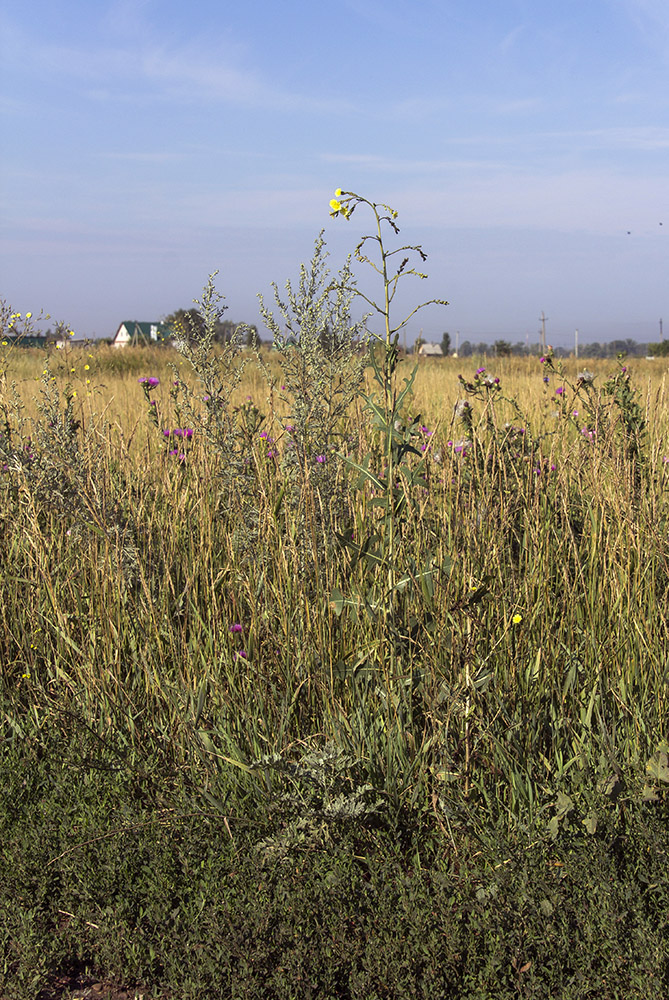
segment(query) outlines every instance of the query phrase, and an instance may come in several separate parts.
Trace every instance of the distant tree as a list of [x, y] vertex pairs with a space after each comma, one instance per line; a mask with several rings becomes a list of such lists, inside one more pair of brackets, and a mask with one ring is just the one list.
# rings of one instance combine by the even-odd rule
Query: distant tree
[[669, 340], [656, 343], [650, 343], [646, 344], [648, 356], [664, 357], [669, 356]]
[[506, 357], [511, 355], [512, 351], [512, 346], [510, 342], [505, 340], [495, 340], [494, 347], [496, 357]]
[[258, 336], [257, 326], [253, 325], [246, 325], [245, 327], [244, 342], [246, 347], [251, 348], [258, 346], [260, 342]]
[[471, 343], [466, 339], [460, 346], [459, 351], [459, 355], [463, 357], [468, 357], [472, 355], [474, 349]]
[[449, 332], [444, 332], [442, 336], [441, 344], [442, 352], [444, 357], [448, 356], [450, 352], [451, 342], [451, 338]]
[[178, 309], [164, 318], [163, 323], [174, 332], [178, 338], [185, 339], [197, 338], [204, 333], [204, 320], [198, 310], [192, 308], [187, 310], [183, 309]]
[[[179, 309], [165, 317], [163, 321], [166, 326], [173, 330], [177, 337], [195, 339], [203, 335], [204, 331], [204, 319], [197, 309]], [[220, 343], [226, 343], [230, 341], [238, 328], [242, 326], [241, 341], [245, 346], [251, 347], [260, 342], [256, 325], [238, 324], [229, 320], [223, 320], [219, 318], [214, 327], [214, 341]]]
[[594, 342], [592, 343], [587, 343], [581, 346], [579, 350], [579, 356], [590, 358], [599, 357], [605, 357], [606, 353], [602, 346], [599, 342]]

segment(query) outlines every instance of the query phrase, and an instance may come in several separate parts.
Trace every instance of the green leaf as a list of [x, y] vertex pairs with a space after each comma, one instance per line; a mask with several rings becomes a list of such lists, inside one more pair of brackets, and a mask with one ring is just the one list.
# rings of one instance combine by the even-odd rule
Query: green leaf
[[567, 816], [574, 808], [574, 804], [571, 797], [561, 791], [558, 791], [555, 805], [556, 811], [556, 817], [558, 820]]
[[349, 466], [359, 472], [362, 476], [368, 480], [379, 490], [383, 490], [385, 486], [383, 480], [373, 473], [367, 468], [355, 462], [346, 456], [340, 454], [339, 457]]
[[594, 835], [597, 828], [597, 817], [595, 813], [591, 812], [582, 821], [589, 835]]
[[621, 786], [620, 778], [616, 773], [601, 780], [598, 786], [600, 792], [610, 798], [615, 798], [620, 790]]
[[330, 599], [330, 603], [332, 606], [338, 618], [341, 614], [344, 606], [344, 597], [336, 586], [332, 591]]
[[648, 761], [646, 765], [646, 772], [657, 781], [669, 783], [669, 755], [662, 750], [658, 750]]
[[284, 485], [280, 491], [277, 499], [274, 506], [273, 513], [275, 519], [277, 519], [284, 499], [286, 489]]

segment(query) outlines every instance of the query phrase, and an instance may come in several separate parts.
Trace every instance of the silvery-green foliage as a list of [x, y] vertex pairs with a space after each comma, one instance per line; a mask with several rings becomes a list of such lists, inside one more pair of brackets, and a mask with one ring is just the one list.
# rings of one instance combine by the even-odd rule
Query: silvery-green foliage
[[350, 405], [359, 393], [367, 364], [366, 353], [361, 348], [364, 321], [354, 322], [350, 315], [354, 284], [349, 259], [334, 281], [330, 279], [322, 231], [315, 242], [314, 254], [309, 265], [302, 264], [297, 289], [287, 280], [283, 296], [273, 284], [277, 315], [268, 309], [260, 295], [260, 309], [263, 322], [272, 335], [281, 371], [280, 383], [266, 370], [272, 389], [289, 407], [289, 416], [283, 420], [286, 435], [282, 470], [286, 481], [286, 502], [303, 512], [305, 495], [315, 498], [312, 514], [320, 535], [329, 536], [343, 504], [338, 451], [350, 449], [354, 442], [348, 416]]
[[226, 308], [223, 302], [224, 297], [215, 288], [216, 271], [209, 276], [200, 301], [193, 300], [202, 322], [191, 322], [187, 329], [179, 330], [178, 351], [190, 367], [196, 382], [192, 386], [176, 366], [172, 366], [175, 378], [172, 394], [179, 423], [192, 427], [208, 449], [218, 457], [218, 482], [221, 494], [220, 510], [236, 514], [234, 545], [240, 551], [247, 551], [251, 558], [256, 550], [258, 516], [256, 483], [257, 469], [250, 450], [245, 426], [232, 402], [233, 394], [240, 384], [244, 367], [239, 355], [248, 329], [239, 325], [230, 339], [214, 347], [216, 329]]
[[189, 365], [195, 377], [195, 388], [182, 378], [180, 371], [174, 365], [175, 383], [173, 395], [180, 420], [197, 430], [214, 450], [228, 461], [234, 457], [238, 445], [231, 396], [241, 381], [243, 366], [239, 361], [243, 331], [240, 327], [219, 349], [214, 350], [216, 327], [227, 307], [223, 303], [224, 298], [216, 289], [214, 281], [217, 271], [208, 277], [201, 301], [195, 300], [195, 305], [202, 322], [196, 324], [189, 315], [185, 328], [177, 330], [178, 338], [176, 345], [180, 354]]
[[283, 821], [281, 833], [262, 840], [255, 846], [267, 856], [281, 855], [296, 847], [312, 847], [322, 845], [330, 839], [337, 828], [345, 824], [363, 825], [380, 817], [385, 803], [371, 783], [360, 781], [359, 762], [334, 743], [327, 743], [324, 747], [306, 751], [298, 760], [288, 760], [276, 752], [250, 762], [250, 769], [264, 772], [265, 787], [271, 791], [275, 816], [281, 816]]
[[136, 579], [139, 562], [137, 544], [138, 528], [121, 506], [118, 486], [109, 475], [104, 451], [98, 441], [108, 433], [104, 422], [91, 420], [87, 427], [82, 425], [75, 412], [76, 393], [69, 384], [60, 385], [47, 358], [45, 359], [37, 405], [38, 416], [29, 422], [22, 414], [23, 406], [15, 389], [3, 403], [4, 417], [4, 433], [0, 433], [0, 454], [16, 499], [22, 496], [24, 502], [18, 503], [17, 510], [24, 508], [28, 497], [30, 510], [39, 517], [45, 511], [67, 520], [73, 541], [92, 532], [109, 541], [111, 558], [129, 583]]

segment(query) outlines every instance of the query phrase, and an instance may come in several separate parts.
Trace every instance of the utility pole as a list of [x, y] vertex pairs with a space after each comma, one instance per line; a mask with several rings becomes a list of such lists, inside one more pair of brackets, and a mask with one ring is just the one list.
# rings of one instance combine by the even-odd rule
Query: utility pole
[[578, 356], [578, 329], [575, 329], [574, 338], [574, 356], [577, 360]]
[[460, 338], [459, 330], [457, 330], [456, 333], [456, 337], [455, 352], [456, 356], [459, 356], [459, 336]]
[[546, 333], [545, 326], [547, 318], [542, 310], [541, 318], [541, 336], [542, 350], [545, 355], [546, 352]]
[[661, 317], [659, 321], [660, 335], [660, 342], [664, 341], [663, 340], [663, 321]]

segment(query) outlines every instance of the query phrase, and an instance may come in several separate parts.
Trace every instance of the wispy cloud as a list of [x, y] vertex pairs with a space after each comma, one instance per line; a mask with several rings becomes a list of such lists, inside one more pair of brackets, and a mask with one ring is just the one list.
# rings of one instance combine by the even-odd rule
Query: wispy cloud
[[230, 64], [217, 53], [206, 52], [200, 43], [189, 43], [178, 47], [156, 46], [147, 47], [140, 54], [141, 73], [145, 80], [164, 96], [202, 103], [229, 103], [239, 107], [258, 108], [284, 111], [344, 114], [348, 106], [340, 100], [319, 99], [312, 94], [293, 92], [282, 88], [258, 72]]
[[377, 173], [379, 172], [409, 176], [417, 174], [432, 174], [454, 170], [473, 169], [485, 172], [500, 168], [500, 163], [486, 160], [455, 158], [416, 159], [360, 153], [321, 153], [319, 159], [324, 163], [330, 163]]
[[577, 142], [582, 145], [586, 144], [591, 148], [636, 150], [649, 151], [665, 149], [669, 147], [669, 127], [657, 126], [621, 126], [597, 129], [548, 132], [537, 133], [538, 138]]
[[[9, 58], [16, 72], [39, 79], [58, 78], [59, 82], [74, 81], [89, 98], [101, 102], [131, 101], [138, 104], [159, 101], [175, 101], [200, 105], [223, 104], [243, 109], [344, 115], [353, 111], [353, 106], [338, 96], [337, 100], [321, 99], [311, 91], [300, 92], [283, 87], [274, 79], [247, 64], [253, 58], [246, 49], [222, 33], [217, 37], [194, 37], [179, 43], [165, 41], [159, 30], [137, 30], [120, 43], [107, 41], [94, 45], [54, 42], [28, 34], [17, 25], [3, 21], [2, 30], [5, 42], [11, 38]], [[127, 27], [128, 19], [132, 24], [134, 4], [120, 4], [119, 18]]]
[[521, 24], [516, 26], [503, 37], [498, 46], [499, 50], [506, 53], [511, 50], [524, 32], [526, 28], [526, 24]]
[[180, 152], [168, 152], [134, 151], [124, 152], [112, 150], [114, 151], [104, 151], [97, 154], [101, 159], [133, 163], [161, 164], [185, 160], [188, 154]]
[[639, 185], [638, 178], [608, 170], [591, 169], [540, 174], [527, 171], [497, 172], [487, 177], [482, 176], [453, 178], [448, 185], [426, 185], [401, 192], [402, 213], [423, 226], [457, 226], [468, 228], [542, 229], [557, 232], [582, 232], [625, 235], [628, 230], [657, 233], [657, 226], [666, 205], [666, 180], [663, 172], [645, 179], [644, 185]]
[[613, 0], [614, 4], [625, 11], [641, 34], [648, 46], [655, 51], [659, 50], [669, 59], [669, 6], [665, 0]]

